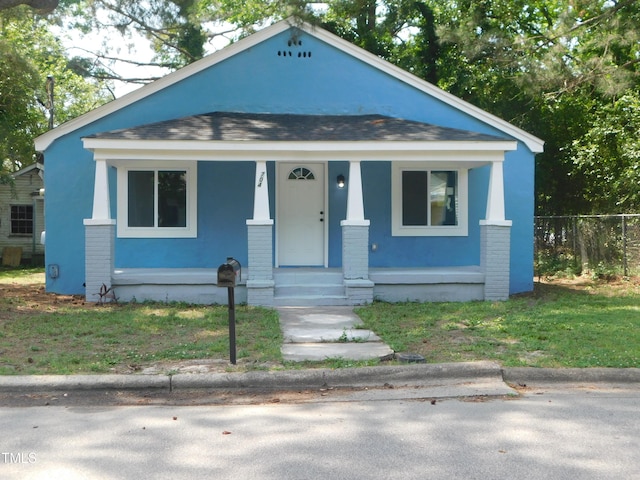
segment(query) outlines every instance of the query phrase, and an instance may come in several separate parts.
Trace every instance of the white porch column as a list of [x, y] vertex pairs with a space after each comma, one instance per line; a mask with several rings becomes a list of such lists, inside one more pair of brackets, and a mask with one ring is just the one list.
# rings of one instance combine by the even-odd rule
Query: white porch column
[[94, 184], [93, 206], [92, 217], [93, 220], [102, 220], [111, 219], [110, 206], [109, 181], [108, 176], [108, 168], [106, 160], [102, 159], [96, 161]]
[[[361, 171], [360, 161], [350, 161], [347, 198], [347, 207], [346, 222], [365, 222], [364, 216], [363, 197]], [[369, 225], [368, 220], [365, 225]]]
[[103, 284], [108, 288], [112, 287], [112, 275], [114, 268], [115, 238], [115, 220], [111, 218], [109, 189], [108, 166], [105, 159], [96, 160], [93, 197], [92, 218], [84, 220], [85, 230], [85, 292], [86, 300], [91, 302], [100, 300], [99, 293]]
[[268, 306], [273, 305], [274, 290], [273, 271], [273, 221], [270, 215], [268, 181], [266, 161], [256, 161], [254, 192], [254, 205], [253, 218], [246, 221], [248, 232], [248, 257], [247, 302], [251, 305], [263, 305]]
[[486, 213], [486, 221], [493, 222], [505, 222], [504, 189], [503, 162], [493, 162], [491, 166], [490, 174], [488, 195]]
[[369, 229], [370, 221], [364, 218], [364, 205], [360, 161], [350, 161], [348, 185], [346, 219], [341, 222], [342, 230], [342, 256], [343, 276], [348, 303], [354, 305], [370, 303], [373, 301], [373, 283], [368, 278], [369, 264], [368, 260], [369, 242]]
[[262, 220], [260, 221], [269, 220], [272, 224], [273, 222], [270, 216], [269, 197], [268, 183], [266, 163], [265, 161], [257, 161], [256, 164], [254, 198], [254, 207], [253, 220]]
[[504, 186], [503, 162], [492, 162], [489, 183], [489, 188], [487, 200], [486, 219], [480, 221], [481, 247], [481, 267], [485, 275], [485, 300], [506, 300], [509, 296], [510, 270], [510, 233], [512, 222], [505, 219]]

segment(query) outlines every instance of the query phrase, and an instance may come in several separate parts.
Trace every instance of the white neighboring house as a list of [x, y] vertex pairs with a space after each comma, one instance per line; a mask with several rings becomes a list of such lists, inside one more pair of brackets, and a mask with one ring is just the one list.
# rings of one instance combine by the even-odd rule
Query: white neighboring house
[[0, 256], [4, 256], [5, 247], [18, 247], [22, 249], [22, 260], [31, 260], [32, 263], [43, 264], [44, 248], [40, 241], [44, 226], [44, 165], [40, 163], [35, 163], [12, 174], [13, 184], [0, 184]]

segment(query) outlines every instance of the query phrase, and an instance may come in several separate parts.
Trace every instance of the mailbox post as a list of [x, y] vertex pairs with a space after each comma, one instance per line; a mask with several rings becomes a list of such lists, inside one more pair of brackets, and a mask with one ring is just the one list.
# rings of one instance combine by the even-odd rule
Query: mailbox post
[[238, 261], [231, 257], [227, 257], [227, 261], [218, 267], [217, 276], [217, 287], [227, 287], [228, 291], [229, 330], [230, 360], [231, 364], [236, 365], [236, 344], [235, 321], [235, 300], [234, 289], [236, 285], [236, 278], [241, 276], [241, 266]]

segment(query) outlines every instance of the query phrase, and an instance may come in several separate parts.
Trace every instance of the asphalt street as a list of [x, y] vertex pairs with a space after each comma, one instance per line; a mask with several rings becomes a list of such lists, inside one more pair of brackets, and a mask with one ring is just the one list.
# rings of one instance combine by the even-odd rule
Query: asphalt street
[[[546, 386], [517, 386], [517, 395], [436, 397], [432, 386], [423, 387], [338, 389], [328, 388], [296, 393], [305, 401], [295, 402], [295, 396], [282, 396], [272, 392], [239, 405], [232, 402], [204, 405], [84, 405], [82, 401], [62, 403], [32, 392], [40, 404], [34, 407], [0, 407], [0, 479], [197, 479], [208, 478], [267, 479], [555, 479], [640, 479], [640, 389], [637, 383], [568, 385], [555, 382]], [[92, 392], [68, 393], [79, 398]]]

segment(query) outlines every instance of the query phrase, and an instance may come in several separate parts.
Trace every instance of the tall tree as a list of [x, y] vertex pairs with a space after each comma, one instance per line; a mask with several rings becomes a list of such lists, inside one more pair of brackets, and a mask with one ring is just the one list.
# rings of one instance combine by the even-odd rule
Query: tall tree
[[[173, 70], [179, 68], [199, 59], [205, 54], [205, 46], [209, 38], [203, 25], [206, 21], [198, 17], [199, 0], [150, 0], [143, 2], [133, 2], [126, 0], [63, 0], [60, 9], [56, 12], [62, 23], [66, 23], [73, 31], [86, 33], [99, 31], [106, 32], [109, 36], [120, 35], [125, 39], [136, 41], [141, 38], [146, 40], [155, 53], [155, 57], [150, 61], [130, 62], [137, 64], [163, 67]], [[113, 61], [122, 61], [112, 49], [109, 41], [104, 41], [101, 48], [75, 60], [79, 68], [84, 69], [86, 74], [101, 79], [119, 79], [108, 67]], [[141, 78], [129, 80], [138, 83], [145, 83], [150, 79]]]
[[[102, 84], [82, 78], [69, 69], [63, 48], [49, 30], [47, 22], [27, 8], [17, 7], [0, 13], [0, 168], [6, 181], [9, 174], [33, 162], [36, 154], [33, 145], [33, 138], [49, 129], [49, 114], [56, 112], [55, 125], [71, 119], [109, 100], [108, 92]], [[54, 104], [50, 104], [51, 98], [46, 89], [48, 77], [52, 77], [56, 86]]]
[[[278, 20], [291, 16], [318, 24], [452, 93], [521, 127], [546, 140], [546, 151], [537, 158], [537, 184], [538, 214], [584, 213], [595, 208], [612, 210], [618, 206], [591, 200], [602, 191], [596, 164], [610, 163], [609, 172], [624, 172], [613, 167], [625, 154], [625, 144], [605, 149], [605, 136], [598, 124], [636, 125], [629, 108], [616, 107], [623, 98], [629, 101], [640, 91], [640, 2], [628, 0], [329, 0], [321, 6], [301, 0], [149, 0], [143, 2], [130, 2], [123, 0], [61, 0], [60, 12], [85, 13], [79, 24], [85, 28], [115, 28], [123, 32], [136, 31], [148, 38], [157, 53], [153, 63], [174, 69], [201, 57], [210, 42], [220, 35], [231, 41]], [[78, 69], [105, 78], [111, 75], [92, 61], [80, 58], [76, 63]], [[640, 208], [639, 200], [628, 194], [624, 203], [625, 210]], [[620, 183], [620, 189], [629, 188], [629, 183]]]
[[630, 90], [622, 96], [600, 105], [592, 111], [589, 127], [584, 134], [575, 138], [572, 142], [572, 156], [577, 172], [585, 179], [582, 194], [583, 200], [590, 205], [590, 213], [612, 212], [621, 213], [637, 213], [640, 205], [640, 93]]
[[20, 55], [16, 48], [3, 38], [0, 38], [0, 183], [7, 183], [11, 172], [15, 171], [22, 163], [30, 163], [31, 139], [29, 132], [34, 129], [39, 130], [40, 114], [34, 93], [38, 87], [39, 76], [31, 64]]
[[[508, 120], [545, 139], [545, 152], [538, 157], [537, 172], [538, 214], [590, 213], [595, 209], [605, 212], [615, 212], [618, 206], [601, 200], [606, 196], [594, 174], [584, 167], [594, 162], [586, 159], [585, 152], [602, 151], [601, 146], [585, 143], [603, 139], [592, 129], [601, 119], [593, 113], [605, 110], [618, 98], [638, 88], [640, 53], [640, 3], [630, 0], [566, 0], [553, 2], [546, 0], [465, 0], [456, 2], [445, 2], [442, 8], [449, 8], [441, 17], [450, 19], [448, 23], [441, 23], [438, 30], [446, 59], [441, 65], [440, 86]], [[619, 162], [622, 149], [599, 158], [599, 164]], [[618, 122], [634, 123], [627, 112], [618, 109], [616, 116]], [[640, 202], [633, 207], [627, 202], [626, 208], [640, 209]]]
[[49, 12], [54, 10], [58, 5], [58, 0], [0, 0], [0, 10], [8, 9], [20, 5], [27, 5], [35, 9], [45, 12]]

